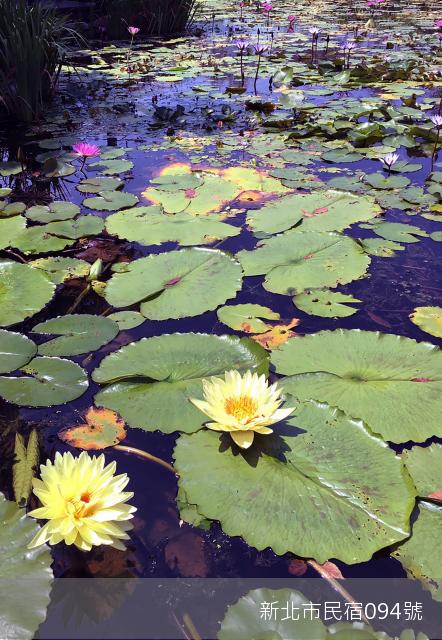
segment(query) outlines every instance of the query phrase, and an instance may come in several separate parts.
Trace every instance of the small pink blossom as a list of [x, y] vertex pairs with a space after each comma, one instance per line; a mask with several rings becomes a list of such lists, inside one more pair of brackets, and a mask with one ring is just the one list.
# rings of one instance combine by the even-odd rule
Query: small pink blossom
[[435, 23], [434, 23], [437, 28], [442, 28], [442, 19], [438, 19], [440, 20], [436, 20]]
[[296, 20], [296, 16], [292, 15], [289, 15], [287, 18], [287, 20], [291, 23], [295, 21]]
[[84, 158], [93, 157], [100, 155], [100, 148], [94, 144], [84, 143], [78, 143], [72, 146], [74, 152], [79, 156]]
[[129, 34], [133, 37], [134, 36], [138, 34], [140, 32], [140, 28], [133, 26], [129, 26], [128, 29]]
[[273, 10], [273, 6], [269, 3], [265, 2], [266, 3], [263, 3], [261, 7], [264, 12], [269, 13]]

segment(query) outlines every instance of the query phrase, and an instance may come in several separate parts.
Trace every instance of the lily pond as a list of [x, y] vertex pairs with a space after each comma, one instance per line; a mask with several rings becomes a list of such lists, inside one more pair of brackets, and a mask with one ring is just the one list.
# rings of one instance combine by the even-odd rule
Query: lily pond
[[[0, 518], [0, 578], [9, 584], [0, 604], [0, 638], [45, 638], [45, 619], [51, 617], [51, 586], [55, 578], [290, 578], [290, 592], [255, 590], [214, 619], [212, 637], [224, 640], [259, 638], [441, 639], [442, 629], [420, 630], [412, 618], [402, 618], [400, 630], [388, 636], [378, 620], [332, 624], [324, 620], [279, 622], [258, 615], [263, 600], [308, 602], [295, 585], [303, 577], [326, 583], [332, 600], [354, 601], [339, 585], [342, 578], [409, 578], [429, 598], [442, 621], [442, 366], [442, 9], [438, 2], [334, 0], [256, 2], [201, 0], [186, 35], [150, 39], [135, 27], [124, 41], [91, 40], [64, 61], [55, 98], [37, 121], [18, 125], [5, 118], [1, 123], [0, 202]], [[199, 639], [197, 618], [176, 619], [176, 637]]]

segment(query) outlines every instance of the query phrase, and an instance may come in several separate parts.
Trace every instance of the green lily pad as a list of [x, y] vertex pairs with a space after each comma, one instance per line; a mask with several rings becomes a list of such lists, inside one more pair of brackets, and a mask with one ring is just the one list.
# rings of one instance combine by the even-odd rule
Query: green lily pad
[[0, 326], [9, 326], [20, 322], [34, 315], [46, 306], [53, 296], [55, 291], [55, 285], [39, 270], [27, 265], [10, 261], [0, 261]]
[[0, 637], [21, 640], [31, 640], [36, 637], [38, 627], [45, 620], [50, 598], [50, 593], [53, 576], [51, 568], [52, 558], [47, 544], [30, 550], [27, 547], [40, 528], [35, 521], [26, 515], [25, 510], [18, 507], [16, 503], [5, 499], [4, 495], [0, 493], [0, 520], [2, 524], [0, 531], [0, 552], [2, 560], [0, 567], [0, 582], [3, 587], [0, 602]]
[[240, 304], [236, 305], [225, 306], [218, 309], [217, 314], [219, 321], [233, 329], [238, 331], [242, 331], [248, 333], [263, 333], [269, 330], [270, 326], [261, 319], [272, 320], [280, 320], [280, 315], [268, 308], [258, 304]]
[[390, 257], [394, 256], [396, 251], [402, 251], [406, 248], [396, 242], [379, 238], [366, 238], [359, 240], [365, 252], [371, 255], [382, 257]]
[[[442, 445], [435, 443], [428, 447], [415, 446], [410, 450], [405, 450], [402, 454], [402, 458], [412, 478], [418, 492], [419, 498], [428, 498], [436, 494], [442, 494]], [[442, 500], [442, 496], [438, 499]], [[440, 576], [442, 579], [442, 572]]]
[[[309, 601], [302, 593], [289, 589], [281, 589], [277, 590], [262, 588], [251, 591], [234, 604], [228, 607], [218, 635], [218, 640], [282, 640], [287, 638], [299, 640], [325, 640], [327, 636], [325, 627], [320, 619], [314, 619], [305, 618], [301, 615]], [[262, 603], [273, 603], [275, 611], [281, 612], [281, 615], [264, 617], [260, 615]], [[292, 619], [291, 611], [300, 612], [299, 620]], [[286, 606], [288, 613], [287, 617], [283, 612]], [[286, 620], [282, 620], [285, 616]]]
[[195, 189], [201, 186], [204, 182], [201, 174], [193, 173], [187, 173], [183, 174], [166, 174], [155, 178], [151, 180], [151, 184], [155, 185], [155, 187], [168, 192], [174, 193], [178, 191], [190, 189]]
[[247, 220], [254, 232], [274, 234], [296, 227], [299, 231], [340, 231], [357, 222], [370, 220], [381, 213], [381, 209], [371, 197], [330, 190], [328, 191], [320, 191], [310, 194], [301, 194], [289, 195], [269, 203], [260, 209], [249, 212]]
[[314, 290], [296, 295], [293, 299], [295, 306], [305, 313], [322, 317], [347, 317], [352, 315], [359, 310], [343, 303], [358, 303], [362, 301], [352, 296], [337, 292], [333, 292], [327, 289], [323, 290]]
[[7, 205], [4, 201], [0, 201], [0, 218], [7, 218], [19, 215], [25, 211], [26, 207], [25, 203], [19, 202], [13, 202]]
[[40, 258], [28, 263], [32, 266], [45, 272], [49, 279], [56, 285], [74, 278], [81, 278], [86, 277], [89, 273], [91, 264], [83, 260], [74, 258], [57, 257]]
[[436, 337], [442, 338], [442, 307], [416, 307], [414, 311], [410, 316], [411, 321], [415, 324], [420, 327], [421, 330]]
[[131, 207], [138, 203], [138, 197], [134, 194], [113, 190], [99, 192], [98, 196], [90, 198], [86, 198], [83, 202], [83, 206], [84, 206], [90, 209], [101, 211], [116, 211], [120, 209]]
[[59, 237], [50, 233], [53, 225], [60, 224], [58, 221], [44, 225], [38, 225], [22, 229], [12, 240], [10, 245], [27, 255], [32, 254], [36, 255], [41, 253], [58, 252], [73, 244], [74, 241], [65, 237]]
[[165, 242], [176, 242], [182, 246], [209, 244], [217, 240], [239, 235], [241, 229], [225, 223], [214, 214], [209, 217], [196, 217], [184, 212], [171, 215], [165, 215], [160, 206], [150, 206], [121, 211], [108, 217], [106, 221], [106, 228], [109, 233], [120, 238], [146, 245], [159, 245]]
[[376, 189], [383, 189], [387, 190], [392, 189], [400, 189], [406, 187], [410, 184], [410, 180], [404, 176], [400, 176], [392, 175], [388, 176], [378, 172], [371, 174], [367, 174], [364, 179], [364, 182]]
[[0, 249], [4, 249], [10, 247], [14, 242], [16, 237], [20, 235], [25, 228], [25, 220], [23, 216], [15, 216], [8, 218], [0, 218]]
[[164, 320], [170, 318], [179, 318], [195, 316], [214, 309], [229, 299], [235, 297], [237, 291], [241, 288], [242, 276], [241, 268], [238, 262], [223, 252], [217, 250], [199, 249], [186, 249], [145, 257], [130, 263], [124, 272], [114, 274], [106, 286], [105, 295], [107, 302], [114, 307], [126, 307], [141, 302], [140, 312], [146, 317], [153, 320]]
[[322, 155], [322, 159], [328, 162], [339, 163], [350, 163], [359, 161], [363, 159], [362, 155], [356, 152], [351, 151], [346, 148], [343, 148], [325, 152]]
[[6, 401], [20, 406], [35, 407], [46, 407], [63, 404], [76, 399], [84, 393], [89, 385], [87, 375], [81, 367], [72, 361], [59, 358], [43, 357], [36, 357], [25, 366], [20, 369], [24, 375], [20, 377], [12, 377], [0, 376], [0, 395]]
[[144, 323], [146, 319], [141, 313], [134, 311], [120, 311], [108, 315], [107, 317], [117, 323], [120, 331], [127, 330], [134, 328]]
[[108, 160], [104, 162], [100, 161], [89, 165], [90, 169], [98, 170], [105, 175], [116, 175], [121, 173], [125, 173], [133, 169], [133, 162], [123, 159], [117, 159], [113, 160]]
[[[392, 640], [384, 633], [377, 633], [370, 627], [360, 622], [350, 623], [339, 623], [326, 627], [321, 620], [310, 613], [315, 607], [302, 593], [288, 588], [276, 590], [268, 588], [261, 588], [250, 591], [237, 602], [228, 607], [217, 636], [218, 640], [371, 640]], [[402, 635], [400, 640], [415, 640], [414, 634], [406, 636]], [[269, 607], [267, 615], [261, 615], [264, 602]], [[428, 640], [427, 636], [419, 634], [418, 640]]]
[[80, 213], [80, 208], [78, 205], [68, 202], [60, 201], [56, 201], [47, 206], [37, 205], [30, 208], [26, 211], [26, 217], [34, 222], [45, 223], [70, 219], [74, 217]]
[[71, 220], [62, 221], [51, 223], [46, 226], [47, 232], [64, 238], [68, 238], [73, 240], [77, 240], [81, 238], [100, 234], [104, 228], [104, 222], [100, 217], [93, 215], [83, 215]]
[[22, 165], [18, 162], [10, 161], [4, 161], [0, 163], [0, 176], [7, 177], [14, 175], [17, 175], [21, 173], [23, 169]]
[[382, 222], [384, 223], [377, 224], [373, 227], [373, 231], [379, 236], [387, 240], [397, 242], [414, 243], [419, 242], [419, 239], [414, 236], [427, 237], [428, 233], [413, 225], [400, 223]]
[[242, 265], [245, 275], [249, 276], [265, 274], [264, 288], [269, 291], [293, 296], [308, 289], [331, 287], [347, 283], [364, 276], [370, 263], [370, 259], [363, 251], [359, 244], [349, 237], [334, 233], [304, 232], [293, 230], [282, 235], [270, 238], [261, 243], [255, 251], [240, 251], [237, 255]]
[[363, 193], [367, 190], [367, 186], [360, 180], [358, 176], [343, 176], [334, 178], [328, 181], [327, 186], [333, 189], [335, 189], [357, 193]]
[[[247, 543], [260, 550], [271, 547], [278, 556], [290, 552], [302, 557], [314, 558], [322, 563], [334, 557], [349, 564], [367, 561], [376, 551], [408, 537], [409, 518], [414, 505], [415, 489], [401, 462], [382, 440], [374, 437], [362, 423], [351, 419], [341, 412], [320, 404], [306, 403], [285, 427], [276, 426], [274, 435], [257, 436], [250, 450], [239, 452], [228, 435], [206, 430], [179, 437], [174, 453], [176, 470], [180, 477], [179, 484], [191, 504], [195, 505], [202, 516], [219, 521], [226, 535], [243, 537]], [[292, 407], [294, 399], [289, 397], [288, 402]]]
[[95, 351], [115, 338], [119, 331], [117, 323], [107, 317], [87, 314], [73, 315], [62, 316], [48, 320], [35, 326], [32, 331], [34, 333], [56, 335], [61, 336], [39, 345], [38, 354], [46, 356], [74, 356]]
[[188, 399], [203, 397], [202, 378], [224, 374], [225, 370], [235, 369], [241, 372], [249, 370], [265, 374], [268, 369], [268, 357], [264, 349], [249, 339], [240, 339], [235, 336], [220, 336], [200, 334], [174, 334], [145, 339], [133, 343], [106, 357], [93, 373], [94, 382], [109, 385], [95, 396], [95, 403], [118, 412], [129, 425], [151, 431], [160, 430], [166, 433], [177, 431], [192, 432], [201, 428], [207, 419]]
[[435, 600], [442, 601], [442, 555], [436, 551], [439, 547], [442, 536], [442, 506], [420, 500], [418, 508], [418, 516], [413, 524], [411, 537], [394, 551], [392, 555], [401, 562], [409, 578], [418, 579], [426, 589], [430, 591]]
[[51, 157], [46, 160], [43, 164], [42, 171], [46, 177], [51, 178], [59, 178], [67, 177], [74, 174], [76, 172], [76, 168], [72, 165], [62, 160], [55, 157]]
[[8, 331], [0, 329], [0, 373], [2, 374], [11, 372], [16, 370], [28, 363], [36, 354], [37, 348], [34, 342], [22, 334]]
[[[302, 399], [313, 399], [339, 408], [355, 418], [360, 418], [376, 433], [381, 434], [385, 440], [399, 443], [410, 440], [421, 442], [435, 435], [442, 435], [442, 427], [440, 419], [442, 407], [442, 352], [436, 347], [428, 343], [418, 343], [406, 337], [359, 330], [322, 331], [324, 332], [290, 340], [272, 353], [272, 360], [277, 372], [291, 377], [284, 380], [284, 389]], [[416, 421], [416, 407], [419, 407], [420, 419]]]
[[106, 192], [123, 188], [125, 183], [119, 178], [97, 176], [93, 178], [86, 178], [80, 181], [80, 182], [76, 187], [80, 192], [85, 193], [99, 193], [103, 191], [107, 191]]
[[432, 498], [436, 493], [442, 500], [442, 445], [434, 444], [429, 447], [420, 447], [416, 446], [401, 455], [417, 489], [420, 498], [418, 506], [419, 514], [413, 524], [411, 537], [402, 544], [393, 552], [393, 556], [399, 560], [404, 567], [409, 577], [420, 580], [424, 588], [430, 591], [435, 600], [442, 601], [442, 562], [441, 555], [435, 551], [439, 546], [442, 533], [442, 505], [429, 502], [424, 498]]

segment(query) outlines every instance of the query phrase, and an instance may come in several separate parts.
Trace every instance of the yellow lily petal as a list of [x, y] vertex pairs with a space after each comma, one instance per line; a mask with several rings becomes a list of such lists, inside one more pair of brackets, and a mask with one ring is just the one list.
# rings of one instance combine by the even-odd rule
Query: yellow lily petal
[[254, 431], [231, 431], [230, 434], [235, 443], [241, 448], [248, 449], [252, 445], [254, 438]]

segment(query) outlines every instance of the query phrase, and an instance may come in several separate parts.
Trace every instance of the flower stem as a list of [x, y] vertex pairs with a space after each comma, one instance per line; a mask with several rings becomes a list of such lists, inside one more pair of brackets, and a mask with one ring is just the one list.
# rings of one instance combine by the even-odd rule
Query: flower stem
[[433, 171], [435, 158], [436, 158], [438, 148], [440, 133], [440, 127], [437, 127], [437, 130], [435, 143], [432, 154], [432, 158], [431, 171]]
[[175, 470], [173, 466], [164, 460], [153, 455], [147, 452], [134, 447], [121, 445], [114, 445], [113, 449], [126, 453], [136, 455], [142, 458], [149, 460], [158, 464], [162, 466], [168, 470], [175, 475], [178, 475]]
[[348, 603], [353, 606], [353, 608], [361, 614], [361, 619], [367, 624], [369, 624], [361, 609], [351, 594], [340, 584], [338, 580], [331, 575], [324, 567], [324, 566], [318, 563], [314, 560], [310, 559], [311, 560], [307, 560], [307, 564], [313, 568], [323, 579], [325, 579], [334, 590], [341, 595], [342, 598]]

